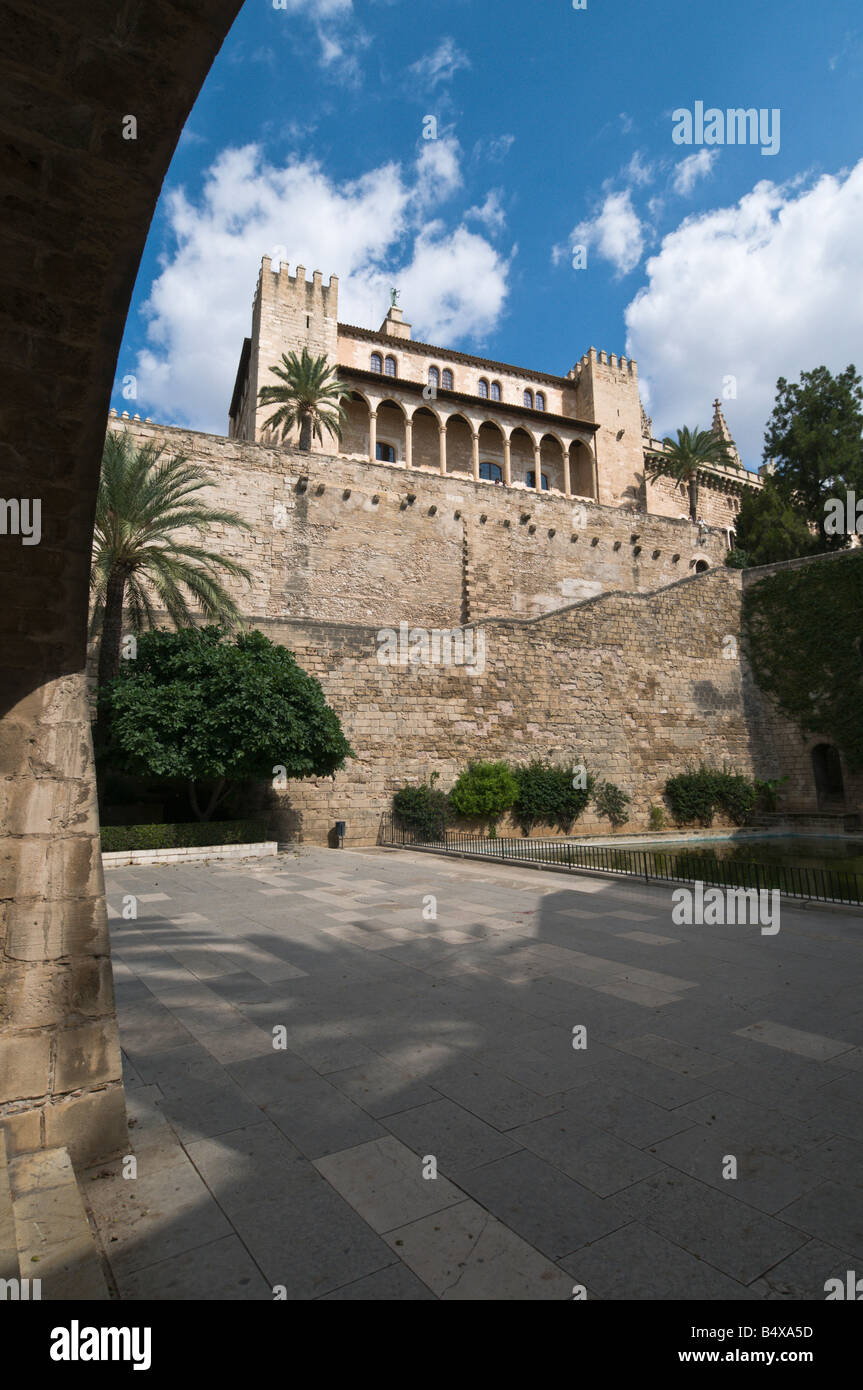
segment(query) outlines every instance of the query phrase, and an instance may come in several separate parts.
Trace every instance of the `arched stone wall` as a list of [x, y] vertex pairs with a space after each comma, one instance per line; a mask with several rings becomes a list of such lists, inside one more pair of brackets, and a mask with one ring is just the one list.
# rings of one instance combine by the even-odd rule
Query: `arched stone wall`
[[[92, 523], [107, 410], [119, 346], [138, 265], [164, 175], [196, 94], [240, 5], [240, 0], [125, 0], [121, 3], [56, 1], [49, 9], [21, 0], [0, 2], [0, 108], [4, 218], [0, 239], [0, 390], [3, 394], [0, 494], [5, 498], [39, 499], [42, 541], [25, 547], [17, 535], [0, 536], [2, 700], [0, 704], [0, 792], [4, 833], [0, 864], [0, 1120], [13, 1153], [65, 1143], [76, 1161], [92, 1160], [123, 1150], [126, 1132], [99, 845], [91, 741], [83, 675]], [[130, 114], [137, 123], [136, 139], [123, 137]]]

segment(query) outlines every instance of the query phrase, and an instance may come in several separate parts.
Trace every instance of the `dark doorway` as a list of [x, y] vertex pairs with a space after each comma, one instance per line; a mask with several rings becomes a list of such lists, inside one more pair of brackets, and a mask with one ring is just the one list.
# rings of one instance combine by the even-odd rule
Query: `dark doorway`
[[812, 749], [812, 760], [818, 806], [819, 810], [837, 808], [843, 808], [845, 804], [845, 795], [840, 756], [835, 746], [821, 742]]

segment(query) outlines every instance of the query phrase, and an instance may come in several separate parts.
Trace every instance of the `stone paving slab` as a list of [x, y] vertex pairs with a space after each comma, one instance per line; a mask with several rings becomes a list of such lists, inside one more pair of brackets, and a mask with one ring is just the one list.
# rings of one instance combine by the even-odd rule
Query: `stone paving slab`
[[[781, 932], [771, 939], [744, 928], [685, 928], [671, 923], [671, 885], [643, 885], [398, 852], [302, 850], [258, 862], [125, 867], [107, 874], [135, 1180], [125, 1180], [119, 1162], [84, 1177], [83, 1189], [121, 1297], [131, 1298], [288, 1299], [571, 1299], [577, 1283], [593, 1298], [799, 1299], [823, 1296], [824, 1283], [863, 1261], [863, 1014], [857, 984], [863, 944], [859, 917], [783, 907]], [[121, 917], [123, 895], [138, 897], [138, 919]], [[725, 1155], [738, 1157], [737, 1180], [720, 1176]], [[422, 915], [428, 893], [437, 899], [437, 921]], [[575, 1027], [586, 1028], [587, 1048], [572, 1047]], [[438, 1177], [421, 1176], [427, 1159], [435, 1159]]]

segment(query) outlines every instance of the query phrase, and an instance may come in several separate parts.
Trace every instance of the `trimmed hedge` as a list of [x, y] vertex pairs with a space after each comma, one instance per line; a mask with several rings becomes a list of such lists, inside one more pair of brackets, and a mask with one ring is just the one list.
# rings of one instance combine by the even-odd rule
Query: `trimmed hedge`
[[102, 852], [112, 852], [167, 849], [230, 844], [261, 843], [269, 838], [265, 821], [241, 820], [237, 821], [182, 823], [123, 826], [103, 826], [100, 831]]
[[402, 787], [393, 795], [393, 810], [396, 823], [401, 827], [426, 837], [432, 837], [440, 834], [450, 818], [448, 795], [434, 786], [438, 774], [432, 772], [431, 781], [414, 786], [410, 785]]

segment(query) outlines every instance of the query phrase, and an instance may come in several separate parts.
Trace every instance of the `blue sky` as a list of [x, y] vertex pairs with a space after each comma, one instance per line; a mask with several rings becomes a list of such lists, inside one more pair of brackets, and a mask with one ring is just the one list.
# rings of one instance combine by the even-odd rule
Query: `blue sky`
[[[661, 435], [683, 424], [709, 426], [714, 397], [719, 395], [748, 467], [757, 466], [777, 380], [823, 362], [836, 371], [863, 356], [863, 150], [860, 101], [863, 29], [859, 0], [814, 6], [801, 0], [727, 0], [723, 7], [680, 1], [590, 0], [576, 11], [571, 0], [436, 0], [247, 0], [204, 85], [175, 154], [150, 232], [119, 358], [114, 407], [222, 434], [261, 257], [282, 246], [288, 262], [340, 276], [340, 318], [377, 328], [395, 284], [416, 338], [563, 375], [590, 345], [637, 357], [645, 405]], [[777, 154], [753, 144], [675, 144], [672, 115], [696, 104], [779, 112]], [[121, 389], [134, 376], [136, 398]]]

